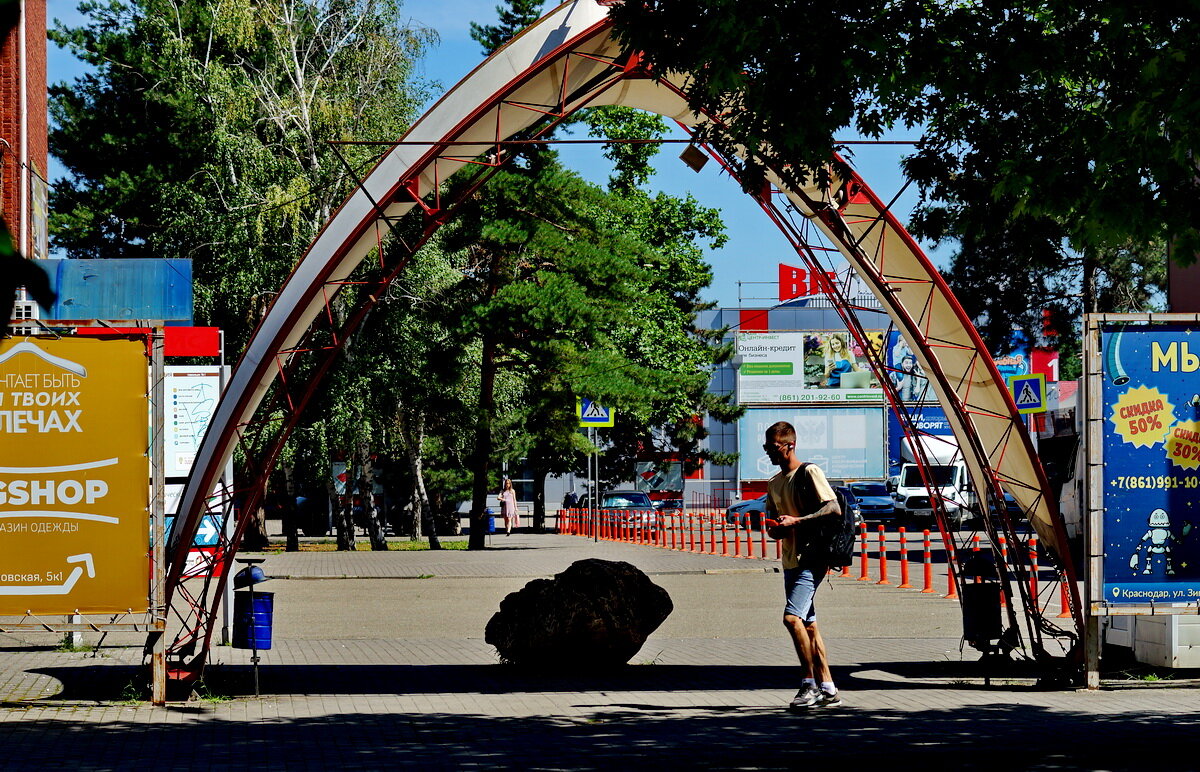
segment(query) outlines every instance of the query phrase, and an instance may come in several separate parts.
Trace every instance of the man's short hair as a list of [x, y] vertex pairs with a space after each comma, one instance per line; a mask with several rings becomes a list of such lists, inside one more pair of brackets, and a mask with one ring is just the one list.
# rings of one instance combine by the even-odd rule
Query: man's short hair
[[785, 421], [780, 421], [767, 428], [766, 435], [769, 441], [783, 441], [793, 443], [796, 441], [796, 433], [793, 425]]

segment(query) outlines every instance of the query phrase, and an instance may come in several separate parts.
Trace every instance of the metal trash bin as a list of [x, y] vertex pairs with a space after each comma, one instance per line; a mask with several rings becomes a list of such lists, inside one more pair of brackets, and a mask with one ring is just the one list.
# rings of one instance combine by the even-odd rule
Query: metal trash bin
[[262, 650], [272, 649], [273, 592], [235, 592], [233, 607], [234, 613], [232, 641], [232, 647]]

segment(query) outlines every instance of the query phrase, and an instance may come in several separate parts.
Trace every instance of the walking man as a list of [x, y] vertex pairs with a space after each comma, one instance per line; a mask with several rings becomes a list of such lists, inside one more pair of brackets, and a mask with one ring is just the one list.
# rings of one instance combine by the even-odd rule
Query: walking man
[[766, 430], [764, 449], [772, 463], [780, 467], [780, 471], [768, 481], [767, 516], [778, 524], [769, 527], [768, 535], [781, 541], [786, 600], [783, 622], [792, 640], [803, 671], [803, 686], [788, 707], [797, 711], [840, 705], [841, 700], [829, 669], [825, 645], [817, 625], [814, 602], [815, 594], [829, 567], [812, 555], [812, 541], [821, 532], [822, 518], [841, 515], [836, 497], [821, 469], [815, 464], [805, 464], [795, 455], [796, 433], [791, 423], [778, 422]]

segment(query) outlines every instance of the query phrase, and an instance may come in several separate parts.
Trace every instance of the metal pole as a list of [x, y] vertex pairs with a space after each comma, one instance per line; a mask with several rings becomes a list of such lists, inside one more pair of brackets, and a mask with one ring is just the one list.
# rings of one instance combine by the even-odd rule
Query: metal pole
[[164, 332], [161, 326], [153, 329], [151, 336], [151, 414], [152, 440], [150, 444], [152, 484], [152, 501], [151, 512], [154, 536], [152, 540], [153, 580], [153, 628], [155, 635], [151, 655], [151, 700], [154, 705], [165, 705], [167, 688], [166, 649], [165, 635], [167, 612], [165, 601], [165, 530], [164, 526], [165, 494], [165, 452], [163, 435], [165, 418]]
[[1075, 472], [1084, 474], [1084, 495], [1085, 507], [1083, 521], [1086, 549], [1084, 579], [1086, 601], [1083, 605], [1084, 623], [1085, 685], [1090, 691], [1100, 687], [1100, 628], [1096, 610], [1104, 601], [1102, 588], [1103, 558], [1102, 518], [1103, 514], [1103, 487], [1096, 482], [1102, 473], [1103, 457], [1103, 411], [1097, 409], [1101, 404], [1101, 360], [1099, 327], [1100, 317], [1084, 315], [1084, 385], [1080, 409], [1084, 418], [1083, 452], [1084, 470]]
[[588, 498], [589, 504], [589, 513], [593, 526], [593, 542], [598, 542], [599, 521], [598, 494], [598, 453], [596, 449], [595, 428], [589, 426], [589, 440], [592, 445], [593, 451], [589, 453], [588, 470], [589, 494]]

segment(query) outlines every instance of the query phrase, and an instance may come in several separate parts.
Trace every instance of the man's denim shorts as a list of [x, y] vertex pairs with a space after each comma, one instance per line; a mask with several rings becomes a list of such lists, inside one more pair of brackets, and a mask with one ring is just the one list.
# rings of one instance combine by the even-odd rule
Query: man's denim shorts
[[815, 568], [799, 567], [791, 569], [784, 569], [785, 594], [787, 601], [785, 607], [784, 614], [799, 617], [803, 622], [810, 623], [816, 622], [815, 601], [815, 594], [817, 589], [827, 572], [826, 568], [819, 567]]

